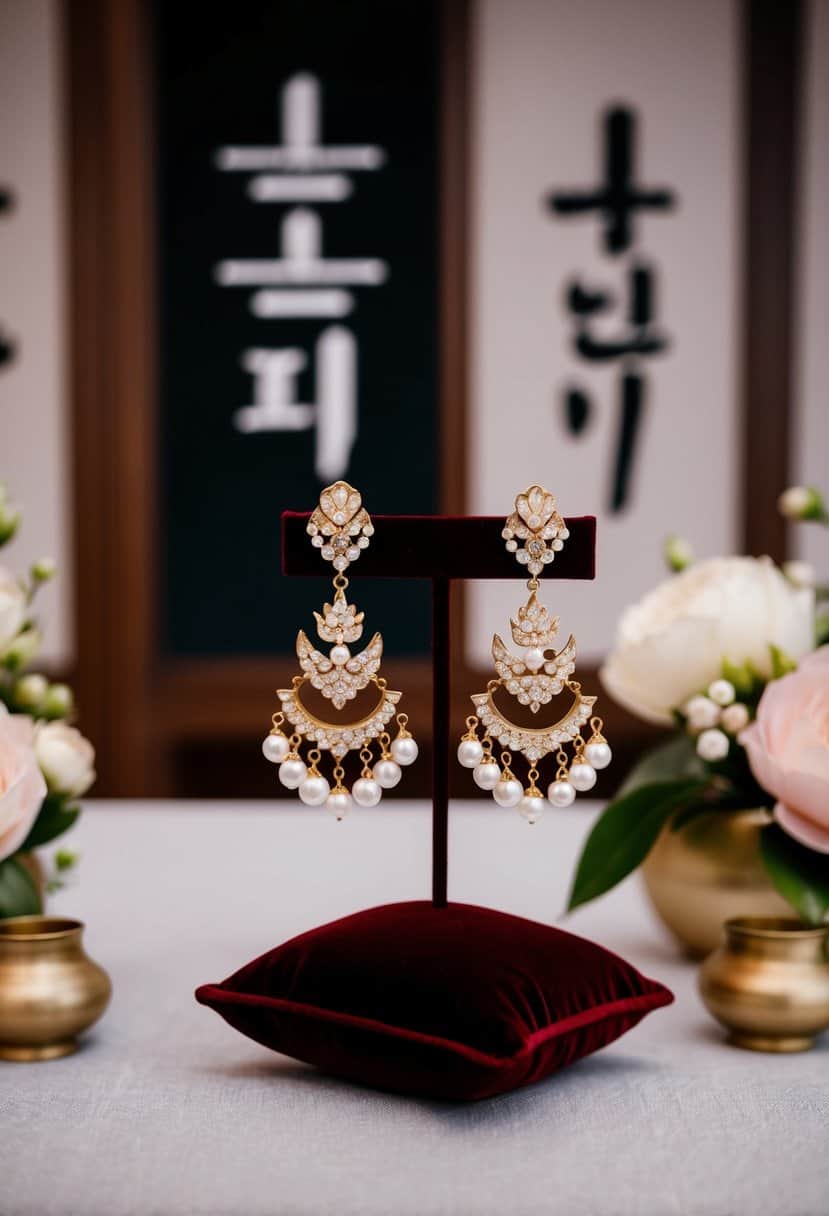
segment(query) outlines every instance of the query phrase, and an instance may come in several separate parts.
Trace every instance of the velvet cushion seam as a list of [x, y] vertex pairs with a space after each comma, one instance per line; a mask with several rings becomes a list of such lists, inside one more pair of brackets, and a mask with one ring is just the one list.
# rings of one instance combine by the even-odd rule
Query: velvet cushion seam
[[551, 1039], [599, 1022], [630, 1013], [645, 1012], [672, 1003], [673, 995], [664, 988], [630, 997], [619, 998], [578, 1012], [533, 1032], [515, 1053], [504, 1056], [495, 1056], [472, 1047], [462, 1042], [369, 1018], [275, 997], [233, 991], [218, 985], [207, 984], [196, 990], [196, 999], [209, 1005], [208, 995], [219, 1002], [272, 1009], [345, 1026], [368, 1030], [407, 1040], [445, 1048], [476, 1062], [498, 1067], [517, 1061]]

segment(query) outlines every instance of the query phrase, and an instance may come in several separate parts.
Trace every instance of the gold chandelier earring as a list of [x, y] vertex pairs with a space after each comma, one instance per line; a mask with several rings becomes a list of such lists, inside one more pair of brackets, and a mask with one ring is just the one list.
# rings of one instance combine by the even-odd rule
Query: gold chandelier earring
[[[378, 631], [362, 651], [353, 655], [348, 647], [362, 637], [364, 614], [346, 600], [346, 570], [368, 546], [374, 529], [357, 490], [342, 480], [324, 489], [306, 528], [312, 544], [335, 569], [333, 602], [314, 614], [319, 638], [332, 646], [326, 655], [311, 642], [303, 629], [297, 634], [296, 651], [302, 673], [294, 677], [290, 689], [278, 689], [280, 709], [272, 715], [272, 729], [261, 746], [266, 759], [279, 765], [279, 781], [287, 788], [296, 789], [302, 802], [311, 806], [324, 805], [340, 820], [355, 803], [366, 808], [378, 805], [384, 790], [394, 788], [401, 779], [401, 767], [414, 763], [419, 747], [407, 728], [408, 715], [395, 713], [402, 694], [389, 688], [380, 673], [384, 641]], [[333, 723], [319, 718], [306, 706], [302, 693], [310, 684], [339, 711], [361, 691], [372, 685], [379, 696], [370, 714], [350, 723]], [[361, 774], [349, 791], [345, 783], [344, 761], [349, 751], [358, 751], [362, 762]], [[322, 773], [322, 752], [329, 752], [333, 767], [331, 782]], [[387, 728], [396, 715], [397, 733], [393, 741]]]
[[[460, 765], [472, 769], [475, 783], [491, 793], [500, 806], [517, 807], [524, 818], [534, 824], [542, 813], [546, 802], [539, 785], [539, 765], [552, 754], [558, 767], [545, 793], [554, 807], [571, 806], [577, 793], [590, 791], [596, 783], [596, 770], [605, 768], [611, 762], [611, 750], [602, 733], [602, 720], [592, 714], [597, 697], [584, 695], [574, 679], [576, 644], [572, 634], [560, 652], [554, 649], [559, 623], [538, 600], [539, 576], [570, 536], [564, 520], [557, 510], [555, 496], [536, 484], [517, 496], [513, 513], [507, 519], [502, 533], [507, 549], [531, 575], [527, 585], [529, 597], [510, 622], [513, 643], [521, 649], [520, 657], [512, 653], [497, 634], [493, 637], [492, 655], [498, 678], [489, 681], [486, 691], [470, 696], [476, 712], [467, 719], [467, 729], [457, 749]], [[512, 722], [495, 702], [495, 695], [503, 690], [535, 714], [566, 689], [573, 699], [564, 715], [546, 727], [522, 727]], [[523, 755], [528, 767], [525, 785], [516, 777], [514, 752]], [[592, 732], [586, 742], [581, 733], [589, 723]]]

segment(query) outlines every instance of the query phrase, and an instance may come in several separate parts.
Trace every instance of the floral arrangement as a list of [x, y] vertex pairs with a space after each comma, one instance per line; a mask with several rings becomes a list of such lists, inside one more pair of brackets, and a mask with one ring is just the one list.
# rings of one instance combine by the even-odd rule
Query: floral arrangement
[[[644, 860], [666, 825], [678, 831], [699, 813], [766, 807], [769, 821], [761, 831], [760, 854], [772, 884], [806, 924], [820, 924], [829, 909], [829, 644], [829, 587], [817, 587], [813, 570], [801, 561], [777, 567], [767, 558], [716, 558], [695, 563], [688, 545], [674, 537], [666, 544], [666, 558], [674, 575], [622, 615], [614, 649], [600, 673], [605, 687], [618, 702], [647, 721], [674, 727], [674, 736], [643, 758], [595, 824], [578, 863], [569, 902], [570, 909], [595, 898], [618, 883]], [[779, 507], [787, 518], [829, 524], [829, 512], [818, 490], [795, 486], [780, 496]]]
[[[37, 593], [57, 572], [51, 559], [42, 559], [32, 564], [27, 578], [19, 578], [0, 564], [0, 918], [41, 912], [42, 908], [41, 871], [32, 851], [56, 839], [73, 825], [80, 811], [75, 800], [88, 790], [95, 779], [93, 747], [70, 722], [73, 714], [73, 695], [68, 685], [50, 682], [43, 674], [28, 670], [40, 650], [41, 635], [33, 608]], [[8, 499], [5, 488], [0, 482], [0, 548], [12, 540], [20, 525], [21, 514]], [[55, 871], [45, 884], [50, 891], [63, 884], [63, 876], [77, 861], [69, 850], [57, 850], [54, 860]]]

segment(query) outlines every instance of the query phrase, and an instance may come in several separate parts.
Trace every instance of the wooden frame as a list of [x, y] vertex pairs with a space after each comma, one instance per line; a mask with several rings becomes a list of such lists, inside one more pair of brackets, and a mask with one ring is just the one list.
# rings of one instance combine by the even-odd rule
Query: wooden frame
[[[776, 498], [790, 482], [790, 435], [793, 397], [796, 230], [798, 179], [798, 117], [802, 60], [803, 0], [745, 0], [742, 13], [744, 74], [743, 115], [745, 136], [744, 161], [743, 311], [746, 321], [743, 337], [742, 414], [743, 431], [742, 494], [742, 540], [746, 553], [784, 560], [787, 553], [787, 527], [776, 507]], [[762, 499], [752, 493], [752, 486], [764, 486]]]
[[[77, 689], [85, 730], [97, 743], [100, 794], [145, 796], [202, 792], [273, 795], [272, 775], [250, 752], [272, 712], [272, 691], [293, 671], [293, 659], [163, 659], [159, 652], [154, 538], [157, 533], [154, 409], [156, 369], [151, 65], [146, 10], [142, 0], [67, 0], [64, 7], [69, 91], [70, 296], [76, 541]], [[749, 492], [753, 481], [782, 488], [787, 480], [795, 191], [796, 103], [801, 6], [769, 0], [743, 0], [746, 158], [744, 286], [747, 322], [743, 345], [743, 538], [750, 551], [785, 555], [785, 529], [771, 508], [759, 515]], [[442, 133], [440, 398], [442, 435], [441, 506], [452, 514], [465, 509], [464, 459], [467, 429], [467, 262], [465, 249], [472, 11], [469, 0], [444, 0]], [[429, 751], [430, 678], [427, 660], [394, 661], [394, 681], [405, 690], [411, 716]], [[606, 794], [637, 750], [657, 733], [605, 700], [605, 720], [621, 762], [597, 792]], [[469, 693], [486, 674], [468, 668], [457, 645], [453, 679], [453, 731], [460, 731]], [[458, 588], [452, 607], [453, 635], [464, 636], [463, 592]], [[430, 770], [425, 754], [415, 792], [425, 794]], [[205, 773], [205, 748], [228, 761]], [[596, 671], [584, 671], [585, 684], [595, 684]]]
[[[190, 660], [159, 656], [156, 563], [153, 542], [158, 527], [153, 403], [156, 378], [153, 169], [151, 65], [146, 10], [141, 0], [92, 0], [80, 6], [67, 1], [64, 11], [69, 83], [69, 124], [73, 435], [77, 532], [76, 552], [77, 688], [87, 732], [97, 743], [101, 794], [143, 796], [180, 794], [175, 757], [180, 748], [220, 741], [232, 752], [234, 742], [247, 745], [265, 729], [272, 711], [272, 691], [293, 675], [293, 657]], [[443, 349], [451, 353], [440, 368], [441, 399], [458, 401], [462, 383], [464, 180], [466, 3], [450, 0], [444, 5], [444, 33], [442, 159], [448, 176], [441, 203]], [[413, 722], [429, 723], [430, 673], [427, 659], [394, 662], [394, 678], [405, 688]], [[463, 410], [443, 411], [451, 419], [448, 470], [462, 444]], [[457, 507], [457, 479], [443, 476], [446, 505]], [[265, 793], [267, 772], [256, 783]]]

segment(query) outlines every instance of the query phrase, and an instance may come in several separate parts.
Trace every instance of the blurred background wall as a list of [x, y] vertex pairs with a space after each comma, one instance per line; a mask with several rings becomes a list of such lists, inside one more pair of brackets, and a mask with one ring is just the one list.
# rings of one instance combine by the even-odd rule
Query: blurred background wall
[[[774, 504], [789, 482], [827, 483], [829, 358], [825, 330], [829, 301], [829, 3], [825, 0], [488, 0], [415, 2], [240, 0], [229, 12], [140, 0], [4, 0], [0, 8], [0, 260], [0, 474], [27, 514], [11, 557], [53, 552], [62, 569], [45, 602], [48, 663], [76, 686], [84, 729], [98, 744], [101, 794], [273, 795], [273, 773], [257, 757], [277, 686], [290, 678], [295, 630], [307, 626], [326, 584], [279, 576], [279, 511], [313, 507], [322, 484], [344, 475], [363, 491], [369, 511], [508, 513], [515, 493], [537, 479], [553, 488], [564, 513], [599, 516], [598, 581], [554, 586], [554, 605], [595, 673], [622, 609], [661, 577], [660, 543], [669, 531], [688, 536], [699, 554], [742, 551], [829, 561], [825, 538], [787, 533]], [[412, 724], [430, 750], [427, 589], [363, 583], [355, 569], [355, 595], [386, 639], [389, 670], [410, 699]], [[489, 639], [513, 604], [516, 587], [492, 584], [460, 589], [455, 610], [454, 711], [458, 723], [487, 663]], [[611, 706], [609, 718], [624, 766], [646, 738], [645, 729]]]

